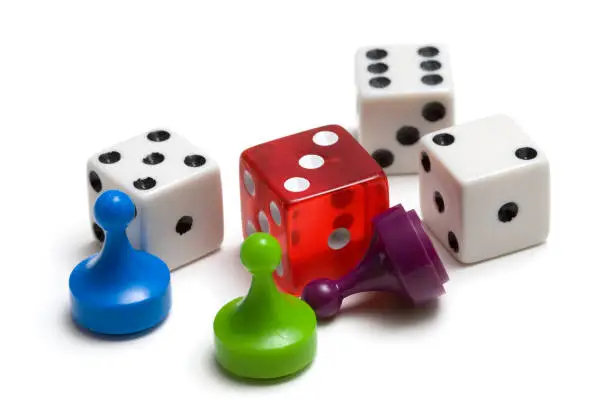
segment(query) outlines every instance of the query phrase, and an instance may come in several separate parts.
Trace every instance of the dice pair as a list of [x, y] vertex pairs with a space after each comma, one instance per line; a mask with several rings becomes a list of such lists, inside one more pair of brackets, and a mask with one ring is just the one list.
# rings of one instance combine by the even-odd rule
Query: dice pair
[[133, 246], [153, 254], [160, 258], [173, 270], [219, 248], [223, 239], [223, 202], [219, 167], [209, 156], [180, 136], [165, 130], [155, 130], [120, 143], [91, 157], [87, 164], [90, 215], [95, 236], [99, 241], [104, 241], [104, 231], [94, 222], [93, 205], [100, 194], [108, 189], [121, 190], [130, 196], [136, 207], [134, 219], [128, 227], [127, 234]]
[[[257, 231], [269, 232], [279, 240], [285, 256], [275, 275], [279, 287], [297, 295], [309, 281], [319, 277], [336, 278], [344, 275], [360, 261], [367, 249], [373, 234], [371, 219], [389, 208], [388, 184], [386, 176], [380, 167], [344, 128], [332, 125], [275, 140], [246, 150], [240, 160], [242, 217], [245, 236]], [[164, 130], [155, 130], [120, 143], [91, 157], [87, 164], [90, 209], [102, 192], [111, 189], [122, 190], [131, 197], [136, 207], [135, 217], [126, 230], [133, 246], [158, 256], [173, 270], [219, 248], [223, 239], [223, 202], [219, 168], [212, 158], [178, 135]], [[91, 217], [94, 234], [100, 241], [104, 241], [104, 231], [95, 223], [92, 210]]]
[[547, 238], [549, 227], [549, 164], [541, 149], [507, 116], [495, 116], [454, 127], [454, 97], [448, 52], [443, 45], [386, 45], [360, 48], [356, 54], [356, 82], [358, 94], [359, 140], [364, 147], [388, 174], [420, 173], [420, 203], [424, 221], [455, 258], [464, 263], [472, 263], [508, 253], [543, 242]]

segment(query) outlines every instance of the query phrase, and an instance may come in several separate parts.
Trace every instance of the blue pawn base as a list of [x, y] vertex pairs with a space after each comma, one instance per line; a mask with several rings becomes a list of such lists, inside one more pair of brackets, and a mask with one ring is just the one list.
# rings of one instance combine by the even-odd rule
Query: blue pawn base
[[70, 284], [73, 321], [79, 326], [91, 332], [108, 335], [124, 335], [133, 334], [151, 329], [164, 321], [168, 315], [171, 307], [170, 278], [164, 279], [169, 273], [165, 264], [158, 259], [142, 252], [134, 251], [131, 256], [142, 273], [133, 273], [137, 270], [132, 269], [128, 280], [112, 281], [101, 281], [92, 276], [91, 269], [88, 265], [95, 262], [95, 256], [80, 263], [74, 270], [70, 279]]

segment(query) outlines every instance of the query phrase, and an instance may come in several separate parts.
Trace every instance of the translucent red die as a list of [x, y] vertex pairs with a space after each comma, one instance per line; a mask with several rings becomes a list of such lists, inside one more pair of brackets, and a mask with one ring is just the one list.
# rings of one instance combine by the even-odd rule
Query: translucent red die
[[286, 292], [299, 295], [306, 284], [312, 280], [320, 278], [338, 279], [343, 276], [356, 266], [365, 254], [373, 234], [372, 218], [389, 208], [388, 182], [385, 174], [381, 168], [346, 129], [337, 125], [329, 125], [278, 139], [249, 148], [242, 153], [240, 160], [240, 183], [243, 233], [245, 237], [256, 231], [268, 232], [278, 240], [283, 250], [283, 260], [275, 274], [277, 285]]

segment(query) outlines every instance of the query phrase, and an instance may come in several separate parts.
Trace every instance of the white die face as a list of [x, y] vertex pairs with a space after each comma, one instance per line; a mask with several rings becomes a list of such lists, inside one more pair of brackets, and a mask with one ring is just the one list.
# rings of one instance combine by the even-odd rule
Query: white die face
[[223, 214], [220, 172], [216, 163], [206, 154], [178, 135], [164, 131], [155, 131], [129, 139], [95, 155], [88, 161], [87, 168], [89, 184], [90, 213], [93, 221], [92, 209], [95, 201], [101, 192], [111, 189], [118, 189], [128, 194], [134, 202], [138, 214], [129, 226], [127, 231], [130, 241], [135, 248], [144, 250], [161, 258], [171, 269], [175, 269], [212, 251], [218, 249], [223, 239]]
[[550, 185], [548, 160], [540, 148], [507, 116], [493, 116], [487, 118], [434, 132], [421, 139], [423, 149], [420, 174], [420, 202], [424, 221], [455, 258], [464, 263], [470, 263], [484, 260], [532, 246], [545, 241], [549, 231]]
[[453, 86], [450, 71], [450, 63], [446, 49], [440, 45], [389, 45], [391, 46], [367, 47], [361, 48], [356, 55], [356, 80], [358, 92], [359, 138], [364, 148], [371, 154], [388, 174], [418, 173], [420, 148], [418, 142], [420, 137], [436, 130], [451, 126], [454, 122]]

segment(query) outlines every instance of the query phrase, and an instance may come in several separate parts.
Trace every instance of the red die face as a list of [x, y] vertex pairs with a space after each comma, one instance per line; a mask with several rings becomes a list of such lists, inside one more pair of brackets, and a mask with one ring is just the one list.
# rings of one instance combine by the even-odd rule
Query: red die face
[[275, 275], [276, 282], [282, 290], [298, 296], [305, 285], [313, 279], [324, 278], [336, 279], [344, 275], [357, 265], [367, 250], [372, 236], [371, 220], [375, 216], [389, 208], [388, 182], [383, 170], [345, 129], [335, 124], [285, 137], [252, 147], [243, 152], [240, 159], [241, 197], [243, 232], [245, 237], [256, 231], [267, 232], [276, 237], [283, 249], [283, 260]]

